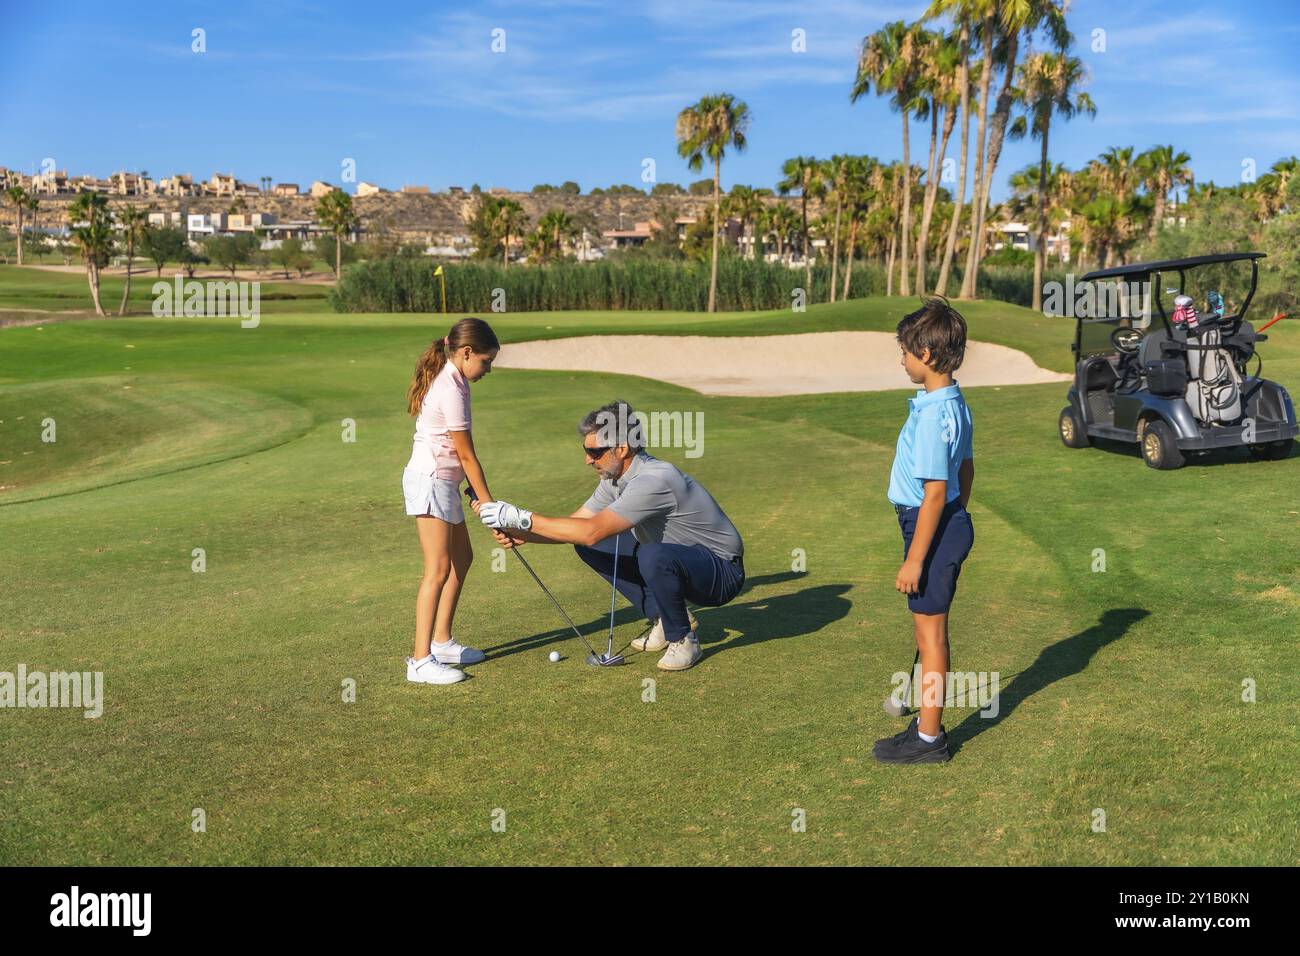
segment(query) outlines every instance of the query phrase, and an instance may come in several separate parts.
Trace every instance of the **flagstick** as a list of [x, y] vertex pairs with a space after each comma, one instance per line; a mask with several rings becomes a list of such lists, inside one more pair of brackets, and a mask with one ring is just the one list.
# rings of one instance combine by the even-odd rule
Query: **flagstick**
[[434, 276], [440, 279], [442, 313], [446, 315], [445, 276], [443, 266], [439, 265], [434, 272]]

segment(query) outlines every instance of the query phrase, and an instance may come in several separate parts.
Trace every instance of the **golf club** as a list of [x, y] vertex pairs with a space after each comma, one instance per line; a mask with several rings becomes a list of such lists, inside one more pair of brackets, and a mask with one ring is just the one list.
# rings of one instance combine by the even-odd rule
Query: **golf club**
[[614, 561], [611, 582], [611, 596], [610, 619], [606, 653], [600, 659], [588, 659], [588, 663], [597, 666], [614, 666], [625, 662], [622, 654], [614, 655], [613, 650], [614, 618], [615, 613], [617, 589], [617, 565], [619, 553], [619, 536], [615, 534]]
[[[587, 659], [587, 663], [597, 666], [607, 666], [603, 657], [596, 652], [590, 643], [581, 633], [562, 606], [541, 580], [522, 553], [516, 547], [509, 550], [516, 555], [525, 568], [543, 591], [550, 599], [574, 633], [587, 648], [590, 653]], [[471, 502], [476, 501], [477, 497], [471, 486], [467, 485], [464, 492]], [[620, 655], [617, 660], [610, 661], [611, 664], [622, 663], [623, 659]]]
[[883, 701], [883, 709], [888, 715], [898, 717], [911, 713], [908, 703], [913, 678], [919, 658], [919, 647], [914, 657], [914, 661], [908, 673], [907, 683], [900, 701], [891, 694]]

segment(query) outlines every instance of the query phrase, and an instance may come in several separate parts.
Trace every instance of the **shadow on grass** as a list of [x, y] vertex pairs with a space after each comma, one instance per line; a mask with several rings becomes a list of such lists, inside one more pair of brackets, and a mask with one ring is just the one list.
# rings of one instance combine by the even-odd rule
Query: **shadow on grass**
[[[852, 586], [846, 583], [834, 583], [808, 587], [801, 590], [700, 611], [700, 618], [706, 634], [700, 641], [713, 654], [770, 640], [801, 636], [815, 632], [846, 616], [851, 608], [851, 602], [843, 596]], [[747, 594], [752, 588], [781, 583], [807, 576], [799, 573], [787, 572], [763, 576], [747, 581], [743, 594]], [[729, 639], [719, 633], [720, 629], [739, 631], [739, 635]]]
[[[1248, 464], [1256, 461], [1245, 446], [1216, 449], [1201, 453], [1185, 452], [1185, 467], [1211, 467], [1236, 464]], [[1094, 438], [1092, 450], [1143, 461], [1138, 444], [1109, 439]], [[1300, 446], [1294, 446], [1285, 458], [1300, 458]]]
[[[800, 591], [713, 608], [695, 608], [694, 612], [701, 621], [701, 645], [712, 648], [713, 653], [773, 639], [798, 636], [816, 631], [846, 615], [852, 605], [842, 595], [850, 589], [850, 584], [830, 584], [806, 588]], [[488, 660], [543, 648], [550, 644], [576, 640], [572, 631], [565, 627], [531, 635], [483, 649]], [[584, 623], [575, 623], [579, 632], [599, 651], [604, 651], [609, 619], [606, 614]], [[782, 572], [747, 579], [742, 595], [748, 594], [755, 588], [775, 585], [806, 577], [804, 573]], [[616, 631], [629, 623], [643, 622], [637, 610], [621, 601], [622, 606], [615, 614]], [[539, 612], [559, 616], [539, 589]], [[626, 652], [630, 641], [616, 636], [615, 649]], [[721, 629], [740, 631], [738, 636], [727, 639]], [[648, 629], [642, 626], [634, 637]]]
[[949, 746], [954, 754], [965, 744], [980, 734], [995, 727], [1010, 716], [1019, 704], [1054, 682], [1081, 672], [1100, 649], [1124, 636], [1129, 629], [1150, 615], [1149, 611], [1139, 608], [1118, 608], [1104, 611], [1096, 624], [1043, 649], [1033, 663], [1018, 673], [1013, 681], [999, 693], [997, 716], [983, 717], [978, 709], [971, 713], [949, 733]]
[[[517, 653], [536, 650], [551, 644], [576, 641], [574, 633], [566, 625], [559, 629], [552, 629], [483, 649], [486, 659], [491, 660], [506, 657]], [[609, 619], [606, 614], [583, 624], [575, 623], [580, 634], [590, 642], [595, 650], [604, 652], [609, 623]], [[616, 631], [624, 625], [641, 620], [640, 614], [633, 608], [626, 605], [614, 615]], [[539, 590], [537, 596], [542, 605], [537, 613], [547, 613], [559, 620], [559, 614]], [[583, 657], [587, 654], [586, 646], [579, 645]], [[616, 632], [616, 650], [619, 639]], [[641, 628], [636, 636], [647, 628]]]

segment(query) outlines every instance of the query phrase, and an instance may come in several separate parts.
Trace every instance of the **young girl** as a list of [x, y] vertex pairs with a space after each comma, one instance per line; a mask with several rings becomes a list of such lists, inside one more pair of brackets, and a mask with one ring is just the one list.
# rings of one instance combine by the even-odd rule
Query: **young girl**
[[419, 360], [408, 395], [408, 411], [417, 419], [411, 458], [402, 476], [407, 515], [414, 516], [425, 565], [417, 598], [413, 656], [407, 659], [407, 680], [418, 683], [447, 684], [463, 680], [465, 673], [448, 665], [478, 663], [484, 659], [483, 652], [460, 644], [452, 635], [452, 623], [460, 593], [473, 556], [460, 497], [460, 480], [467, 479], [482, 503], [492, 499], [472, 441], [469, 385], [489, 373], [500, 346], [488, 322], [470, 316], [457, 322], [446, 336], [433, 342]]

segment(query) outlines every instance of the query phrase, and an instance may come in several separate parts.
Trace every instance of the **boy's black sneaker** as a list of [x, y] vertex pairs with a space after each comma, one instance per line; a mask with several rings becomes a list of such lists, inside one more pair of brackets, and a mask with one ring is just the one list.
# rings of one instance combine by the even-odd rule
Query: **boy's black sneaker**
[[945, 762], [951, 759], [946, 731], [942, 726], [936, 740], [932, 743], [928, 743], [919, 736], [919, 718], [914, 717], [905, 730], [897, 735], [879, 740], [873, 746], [873, 755], [879, 761], [885, 763], [910, 764]]

